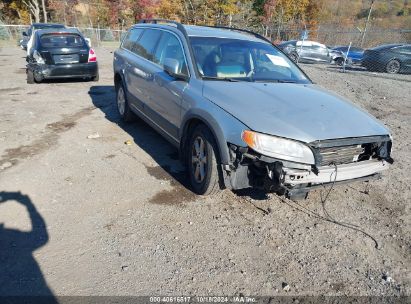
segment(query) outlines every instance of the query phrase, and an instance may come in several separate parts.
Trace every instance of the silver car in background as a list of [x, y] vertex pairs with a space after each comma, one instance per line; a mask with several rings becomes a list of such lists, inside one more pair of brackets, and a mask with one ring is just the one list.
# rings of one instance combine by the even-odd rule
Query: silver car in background
[[309, 41], [307, 40], [303, 41], [292, 40], [286, 41], [277, 46], [287, 54], [289, 58], [295, 62], [304, 63], [335, 63], [339, 65], [343, 65], [344, 57], [341, 51], [335, 51], [331, 49], [325, 45], [314, 41]]
[[132, 121], [137, 116], [145, 121], [179, 149], [182, 160], [186, 167], [193, 191], [202, 195], [214, 193], [221, 188], [238, 189], [256, 187], [282, 194], [294, 199], [306, 197], [309, 191], [325, 184], [370, 179], [376, 177], [392, 163], [391, 153], [392, 141], [389, 130], [379, 121], [347, 100], [314, 84], [297, 65], [267, 40], [257, 34], [243, 30], [202, 26], [190, 26], [167, 20], [144, 20], [130, 29], [114, 55], [114, 81], [117, 94], [117, 105], [120, 116], [126, 121]]

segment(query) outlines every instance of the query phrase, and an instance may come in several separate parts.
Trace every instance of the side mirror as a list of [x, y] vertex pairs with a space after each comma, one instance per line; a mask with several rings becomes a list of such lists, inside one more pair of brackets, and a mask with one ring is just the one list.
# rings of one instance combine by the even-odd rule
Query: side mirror
[[180, 65], [179, 61], [175, 59], [170, 58], [166, 58], [164, 61], [164, 71], [171, 76], [179, 80], [188, 81], [188, 76], [183, 74], [179, 73]]
[[22, 35], [27, 37], [28, 36], [27, 32], [24, 31], [22, 34]]

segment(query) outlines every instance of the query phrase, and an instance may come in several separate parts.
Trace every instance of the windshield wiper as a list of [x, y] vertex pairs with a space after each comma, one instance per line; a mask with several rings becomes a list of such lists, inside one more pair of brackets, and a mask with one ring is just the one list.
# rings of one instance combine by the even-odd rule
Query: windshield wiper
[[251, 81], [248, 79], [241, 79], [225, 77], [221, 77], [207, 76], [202, 76], [202, 79], [207, 80], [214, 80], [223, 81], [236, 82], [247, 81]]
[[296, 81], [292, 80], [288, 80], [272, 79], [254, 79], [255, 82], [266, 82], [283, 83], [297, 83]]

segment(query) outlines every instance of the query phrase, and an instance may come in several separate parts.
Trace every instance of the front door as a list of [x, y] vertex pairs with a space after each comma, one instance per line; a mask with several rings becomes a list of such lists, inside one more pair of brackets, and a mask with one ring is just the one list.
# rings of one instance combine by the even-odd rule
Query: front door
[[161, 31], [163, 32], [152, 59], [157, 68], [152, 70], [153, 81], [149, 91], [150, 97], [146, 102], [145, 113], [148, 117], [154, 121], [165, 131], [175, 139], [178, 139], [179, 127], [181, 123], [181, 110], [182, 96], [188, 82], [177, 80], [164, 71], [164, 62], [168, 59], [172, 59], [178, 61], [179, 68], [178, 70], [179, 74], [183, 74], [188, 76], [187, 64], [182, 45], [178, 37], [173, 33], [166, 31]]

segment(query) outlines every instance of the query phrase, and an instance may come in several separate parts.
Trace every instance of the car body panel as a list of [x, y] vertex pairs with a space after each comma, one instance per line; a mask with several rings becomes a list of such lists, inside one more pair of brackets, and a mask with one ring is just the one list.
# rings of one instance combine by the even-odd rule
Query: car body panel
[[204, 85], [204, 96], [224, 109], [253, 130], [264, 133], [297, 140], [308, 143], [318, 140], [388, 134], [388, 130], [378, 121], [367, 113], [341, 97], [315, 85], [305, 85], [278, 83], [251, 83], [243, 82], [229, 83], [208, 81]]
[[[347, 46], [339, 46], [332, 49], [335, 50], [342, 52], [345, 57], [346, 55], [348, 60], [349, 58], [353, 64], [361, 64], [362, 59], [364, 54], [364, 50], [360, 48], [354, 47], [350, 48]], [[347, 53], [348, 50], [348, 54]]]
[[35, 65], [33, 66], [29, 64], [33, 70], [42, 75], [44, 79], [70, 78], [91, 78], [96, 76], [98, 72], [98, 66], [96, 62], [91, 62], [89, 63], [74, 64], [54, 65]]
[[230, 164], [227, 144], [230, 143], [239, 146], [245, 147], [247, 145], [241, 140], [241, 135], [244, 130], [248, 130], [249, 128], [236, 118], [216, 104], [211, 102], [203, 96], [203, 82], [192, 78], [189, 83], [189, 87], [185, 91], [181, 109], [181, 124], [179, 136], [181, 140], [185, 134], [187, 122], [193, 119], [197, 119], [203, 121], [212, 131], [217, 141], [219, 147], [221, 160], [223, 164]]

